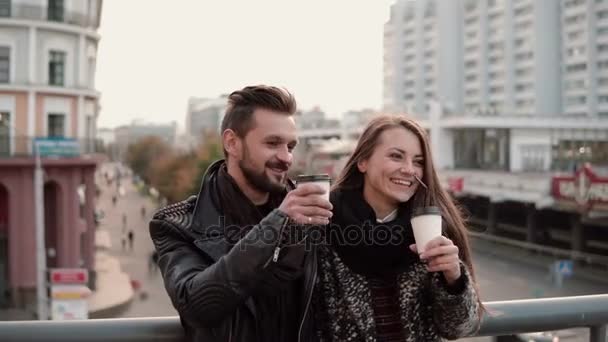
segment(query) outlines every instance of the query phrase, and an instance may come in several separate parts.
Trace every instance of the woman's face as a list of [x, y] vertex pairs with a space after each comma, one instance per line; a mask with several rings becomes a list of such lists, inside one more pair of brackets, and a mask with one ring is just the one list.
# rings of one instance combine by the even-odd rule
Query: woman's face
[[424, 162], [422, 149], [418, 137], [411, 131], [401, 127], [385, 130], [381, 134], [377, 145], [369, 159], [358, 163], [359, 170], [364, 174], [367, 201], [377, 202], [369, 204], [373, 206], [377, 205], [383, 207], [396, 207], [398, 203], [407, 202], [415, 193], [419, 185], [413, 175], [422, 179]]

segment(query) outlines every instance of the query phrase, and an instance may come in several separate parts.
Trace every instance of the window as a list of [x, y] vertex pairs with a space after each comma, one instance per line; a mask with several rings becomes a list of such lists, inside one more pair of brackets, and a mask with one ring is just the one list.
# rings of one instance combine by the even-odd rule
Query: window
[[571, 65], [567, 66], [566, 69], [569, 72], [575, 72], [584, 71], [587, 69], [587, 65], [584, 63], [580, 64]]
[[608, 103], [608, 96], [604, 95], [600, 96], [598, 96], [598, 103]]
[[602, 27], [597, 29], [597, 34], [598, 36], [607, 35], [608, 33], [608, 27]]
[[585, 47], [577, 47], [573, 48], [569, 48], [566, 50], [567, 56], [572, 57], [583, 55], [585, 52]]
[[51, 50], [49, 58], [49, 84], [51, 85], [64, 86], [65, 62], [65, 52], [55, 51]]
[[600, 78], [598, 81], [598, 85], [601, 86], [608, 86], [608, 78]]
[[566, 90], [573, 89], [578, 89], [578, 90], [587, 88], [586, 87], [586, 83], [585, 80], [573, 80], [565, 82], [564, 86]]
[[60, 114], [53, 113], [49, 114], [48, 113], [47, 126], [48, 137], [64, 137], [65, 133], [65, 114]]
[[0, 156], [5, 156], [10, 154], [10, 112], [0, 112]]
[[64, 20], [64, 4], [63, 0], [49, 0], [48, 2], [47, 15], [48, 20], [51, 21], [63, 22]]
[[0, 17], [10, 17], [11, 15], [11, 0], [0, 0]]
[[9, 83], [10, 81], [10, 47], [6, 47], [2, 46], [4, 47], [0, 47], [0, 83]]
[[495, 87], [490, 87], [490, 93], [493, 94], [503, 93], [504, 91], [504, 87], [502, 86], [499, 86]]
[[604, 10], [597, 13], [597, 18], [599, 19], [608, 18], [608, 10]]
[[600, 52], [607, 52], [608, 50], [608, 44], [601, 44], [597, 46], [597, 51]]
[[569, 105], [582, 105], [586, 104], [586, 96], [571, 96], [566, 98], [566, 104]]
[[[568, 33], [568, 39], [573, 40], [575, 40], [583, 36], [584, 32], [585, 31], [580, 30], [579, 31], [575, 31]], [[599, 30], [598, 31], [599, 33]]]

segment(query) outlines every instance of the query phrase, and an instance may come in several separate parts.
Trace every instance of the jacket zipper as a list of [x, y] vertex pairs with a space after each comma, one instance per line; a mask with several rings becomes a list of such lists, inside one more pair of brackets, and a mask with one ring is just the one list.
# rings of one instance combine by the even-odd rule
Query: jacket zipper
[[281, 244], [283, 237], [283, 233], [286, 226], [288, 224], [289, 218], [286, 218], [285, 221], [281, 227], [280, 231], [279, 232], [279, 239], [277, 243], [277, 245], [274, 250], [272, 261], [275, 262], [277, 262], [279, 257], [279, 255], [281, 248]]
[[312, 284], [313, 285], [309, 286], [310, 290], [308, 296], [307, 302], [300, 325], [298, 333], [298, 342], [301, 342], [302, 336], [302, 331], [303, 327], [307, 314], [310, 305], [315, 284], [316, 280], [317, 273], [316, 270], [316, 250], [313, 249], [313, 258], [312, 263], [313, 271]]

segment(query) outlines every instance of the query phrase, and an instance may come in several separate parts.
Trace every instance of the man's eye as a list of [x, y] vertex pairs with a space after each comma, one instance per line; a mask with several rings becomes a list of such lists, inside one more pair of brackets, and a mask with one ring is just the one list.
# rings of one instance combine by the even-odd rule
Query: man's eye
[[394, 159], [401, 159], [401, 155], [396, 153], [392, 153], [394, 154], [390, 154], [390, 157]]

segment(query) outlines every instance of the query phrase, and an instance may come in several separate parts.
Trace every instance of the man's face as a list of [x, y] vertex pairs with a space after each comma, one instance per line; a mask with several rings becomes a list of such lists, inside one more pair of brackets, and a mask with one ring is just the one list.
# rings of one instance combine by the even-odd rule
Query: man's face
[[285, 188], [287, 177], [287, 172], [292, 164], [292, 151], [297, 143], [296, 126], [292, 115], [261, 109], [255, 109], [253, 116], [253, 127], [241, 141], [241, 154], [238, 165], [247, 182], [253, 187], [262, 192], [282, 192]]

